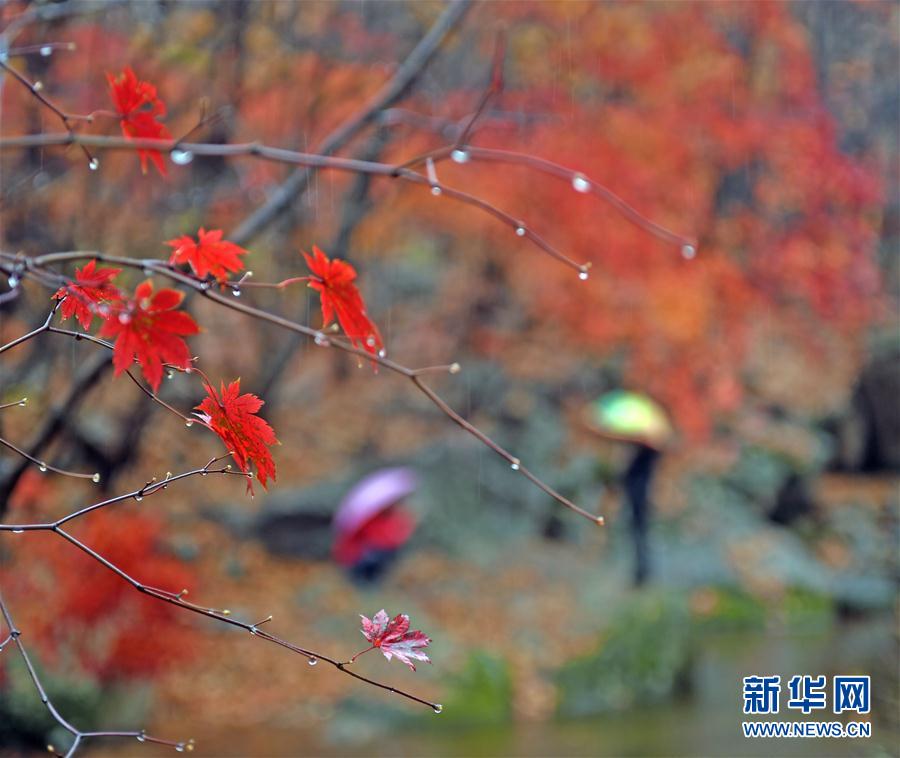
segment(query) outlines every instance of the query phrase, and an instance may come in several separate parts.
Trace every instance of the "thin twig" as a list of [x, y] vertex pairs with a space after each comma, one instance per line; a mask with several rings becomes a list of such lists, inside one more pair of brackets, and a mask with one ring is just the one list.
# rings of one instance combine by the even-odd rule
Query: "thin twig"
[[[29, 147], [77, 144], [103, 150], [120, 150], [127, 151], [154, 150], [167, 153], [177, 150], [197, 156], [210, 156], [230, 158], [250, 157], [277, 163], [302, 166], [311, 169], [325, 169], [397, 179], [429, 189], [436, 197], [445, 196], [460, 202], [495, 218], [513, 231], [559, 261], [581, 273], [586, 273], [590, 265], [577, 263], [531, 229], [519, 218], [478, 196], [449, 186], [431, 177], [400, 165], [303, 152], [268, 146], [258, 142], [224, 144], [212, 143], [185, 143], [170, 139], [134, 138], [66, 133], [47, 133], [43, 134], [0, 138], [0, 151]], [[228, 236], [240, 245], [246, 236], [238, 231]]]
[[[11, 613], [1, 594], [0, 596], [0, 614], [8, 630], [8, 636], [0, 646], [0, 652], [8, 642], [12, 642], [17, 649], [41, 701], [58, 725], [74, 737], [73, 743], [65, 754], [66, 758], [73, 755], [84, 740], [89, 738], [108, 737], [134, 738], [139, 741], [171, 746], [180, 751], [193, 750], [194, 740], [182, 741], [173, 741], [148, 735], [144, 730], [132, 731], [81, 731], [64, 718], [51, 700], [22, 641], [22, 631], [15, 625]], [[48, 746], [48, 751], [55, 752], [54, 746]]]

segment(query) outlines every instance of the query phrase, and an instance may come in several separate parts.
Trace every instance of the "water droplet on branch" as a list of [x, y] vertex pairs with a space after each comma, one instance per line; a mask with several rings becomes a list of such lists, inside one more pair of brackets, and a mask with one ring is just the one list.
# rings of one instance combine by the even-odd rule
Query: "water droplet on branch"
[[686, 244], [682, 246], [681, 253], [684, 258], [689, 260], [694, 258], [696, 254], [696, 249], [694, 245], [690, 244]]
[[314, 666], [318, 663], [318, 659], [314, 657], [310, 657], [308, 660], [308, 665], [310, 666]]
[[516, 235], [521, 237], [525, 236], [526, 232], [526, 228], [525, 227], [520, 225], [515, 230]]
[[40, 55], [44, 57], [48, 57], [52, 55], [53, 51], [52, 47], [48, 45], [40, 47]]
[[441, 714], [443, 709], [441, 704], [434, 704], [433, 707], [433, 712], [436, 714]]
[[98, 159], [93, 156], [89, 161], [88, 166], [91, 171], [95, 171], [99, 169], [100, 163]]
[[586, 193], [590, 191], [591, 185], [590, 181], [582, 174], [575, 174], [572, 179], [572, 185], [575, 190], [580, 193]]
[[463, 164], [468, 162], [470, 158], [470, 154], [466, 150], [457, 148], [459, 149], [454, 149], [451, 153], [451, 159], [455, 162], [459, 164]]
[[170, 154], [170, 158], [174, 164], [182, 166], [190, 164], [194, 158], [194, 154], [190, 151], [178, 149], [173, 149]]

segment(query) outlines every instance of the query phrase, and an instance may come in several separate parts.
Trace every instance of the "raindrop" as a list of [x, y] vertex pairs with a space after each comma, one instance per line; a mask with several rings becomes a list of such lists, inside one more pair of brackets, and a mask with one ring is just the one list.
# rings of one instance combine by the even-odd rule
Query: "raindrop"
[[521, 225], [517, 227], [515, 231], [516, 235], [521, 237], [525, 236], [526, 232], [526, 228], [525, 227]]
[[10, 275], [8, 278], [8, 283], [9, 287], [15, 289], [18, 285], [20, 280], [19, 280], [18, 276], [14, 275]]
[[448, 371], [452, 374], [458, 374], [461, 370], [461, 365], [457, 362], [453, 362], [449, 367]]
[[35, 81], [32, 87], [32, 89], [36, 92], [43, 90], [43, 83], [40, 81]]
[[387, 351], [383, 348], [381, 348], [378, 352], [378, 356], [381, 358], [385, 358], [387, 354]]
[[681, 253], [684, 258], [689, 260], [694, 258], [696, 254], [696, 249], [694, 245], [690, 244], [686, 244], [682, 246]]
[[581, 271], [578, 276], [580, 280], [584, 281], [588, 279], [589, 278], [589, 274], [585, 271]]
[[14, 529], [11, 531], [15, 534], [19, 534], [24, 533], [25, 530], [23, 529]]
[[48, 467], [46, 463], [42, 462], [39, 465], [39, 471], [43, 473], [45, 473], [48, 471]]
[[21, 407], [25, 407], [27, 403], [27, 397], [19, 401], [18, 405]]
[[137, 741], [141, 742], [145, 742], [145, 736], [144, 732], [140, 732], [136, 737]]
[[139, 494], [135, 494], [134, 496], [134, 500], [137, 502], [141, 502], [143, 499], [143, 495]]
[[515, 458], [511, 460], [511, 470], [516, 471], [520, 470], [520, 463], [519, 459]]
[[454, 149], [451, 153], [451, 157], [453, 161], [459, 164], [463, 164], [468, 162], [470, 158], [470, 154], [466, 150], [462, 149]]
[[91, 478], [94, 483], [99, 483], [101, 479], [101, 477], [99, 473], [94, 473], [92, 477]]
[[166, 375], [166, 379], [171, 381], [174, 377], [174, 371], [169, 370]]
[[193, 161], [194, 155], [191, 151], [177, 149], [173, 149], [170, 154], [170, 158], [174, 164], [182, 166], [190, 164]]
[[310, 666], [314, 666], [318, 663], [318, 659], [314, 657], [310, 657], [308, 660], [308, 665]]
[[131, 319], [130, 314], [126, 313], [121, 313], [118, 317], [119, 322], [124, 325], [130, 323]]
[[91, 171], [95, 171], [99, 169], [100, 165], [99, 161], [96, 157], [92, 157], [89, 161], [88, 166]]
[[327, 347], [330, 343], [327, 337], [321, 332], [317, 332], [314, 338], [315, 344], [322, 347]]
[[52, 55], [53, 51], [52, 47], [48, 45], [40, 47], [40, 55], [44, 57], [48, 57]]
[[575, 190], [580, 193], [586, 193], [590, 191], [591, 185], [589, 180], [582, 174], [575, 174], [572, 179], [572, 185]]
[[376, 346], [376, 341], [374, 337], [373, 336], [369, 336], [366, 340], [366, 342], [367, 346], [372, 347]]
[[235, 287], [232, 291], [233, 296], [236, 297], [240, 297], [241, 295], [241, 291], [239, 288]]
[[178, 752], [184, 752], [185, 747], [183, 743], [177, 743], [179, 744], [175, 745], [175, 750]]
[[434, 703], [433, 708], [434, 713], [438, 714], [442, 713], [443, 708], [441, 704], [435, 704]]
[[193, 426], [194, 422], [195, 421], [189, 419], [185, 421], [185, 426], [186, 428], [190, 428]]
[[440, 187], [436, 186], [432, 186], [431, 189], [431, 194], [434, 196], [440, 196], [442, 191]]

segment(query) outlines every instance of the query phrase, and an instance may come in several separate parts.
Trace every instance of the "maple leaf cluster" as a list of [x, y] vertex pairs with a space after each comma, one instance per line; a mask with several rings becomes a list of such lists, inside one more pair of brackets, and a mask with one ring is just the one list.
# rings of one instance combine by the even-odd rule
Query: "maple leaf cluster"
[[[192, 358], [185, 338], [199, 333], [200, 328], [191, 315], [180, 308], [184, 299], [183, 293], [171, 288], [155, 289], [150, 279], [140, 283], [131, 295], [124, 294], [113, 282], [122, 269], [98, 266], [95, 259], [76, 270], [74, 279], [56, 291], [53, 297], [60, 301], [59, 309], [63, 320], [75, 318], [86, 332], [98, 315], [102, 320], [99, 336], [113, 340], [113, 371], [117, 377], [138, 364], [151, 390], [158, 391], [165, 369], [191, 370]], [[256, 476], [263, 487], [276, 478], [276, 467], [269, 448], [278, 443], [274, 430], [258, 413], [264, 402], [252, 393], [240, 394], [240, 380], [221, 384], [219, 391], [204, 376], [204, 385], [207, 395], [195, 408], [195, 415], [220, 437], [242, 472], [252, 476], [251, 465], [256, 467]], [[304, 254], [313, 276], [299, 277], [320, 293], [323, 320], [326, 326], [336, 316], [351, 342], [374, 354], [383, 344], [377, 328], [367, 315], [364, 302], [355, 284], [356, 270], [341, 259], [330, 259], [318, 248], [314, 246], [314, 257]], [[223, 238], [223, 231], [200, 228], [196, 239], [186, 235], [166, 242], [173, 250], [169, 259], [169, 265], [187, 265], [196, 277], [204, 281], [213, 280], [224, 286], [230, 274], [244, 270], [243, 256], [249, 251]], [[122, 94], [123, 104], [138, 102], [140, 97]], [[155, 89], [143, 98], [151, 100]], [[252, 482], [248, 481], [248, 489], [252, 493]]]

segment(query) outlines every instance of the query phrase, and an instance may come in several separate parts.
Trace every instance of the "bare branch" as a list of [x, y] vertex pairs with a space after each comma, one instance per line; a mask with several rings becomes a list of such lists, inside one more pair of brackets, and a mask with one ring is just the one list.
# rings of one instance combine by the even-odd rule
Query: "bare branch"
[[[85, 739], [101, 737], [112, 737], [133, 738], [139, 741], [171, 746], [180, 751], [193, 750], [194, 740], [182, 742], [163, 739], [148, 735], [144, 730], [132, 731], [100, 731], [88, 732], [79, 730], [62, 716], [51, 700], [22, 641], [22, 632], [15, 624], [8, 607], [0, 594], [0, 614], [8, 630], [8, 635], [0, 644], [0, 653], [10, 641], [18, 650], [41, 701], [58, 725], [75, 737], [73, 743], [65, 754], [66, 758], [73, 755]], [[50, 744], [47, 749], [54, 754], [56, 749]]]

